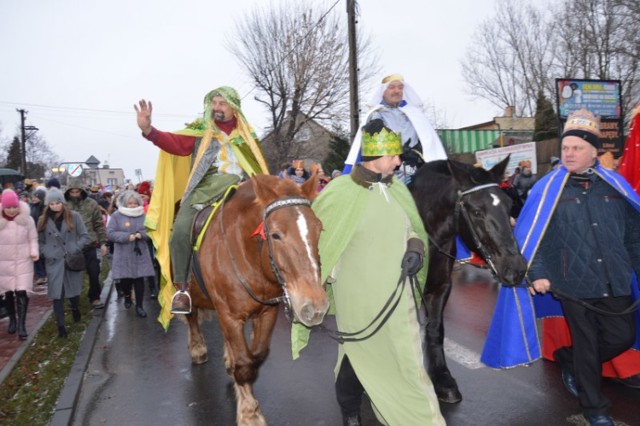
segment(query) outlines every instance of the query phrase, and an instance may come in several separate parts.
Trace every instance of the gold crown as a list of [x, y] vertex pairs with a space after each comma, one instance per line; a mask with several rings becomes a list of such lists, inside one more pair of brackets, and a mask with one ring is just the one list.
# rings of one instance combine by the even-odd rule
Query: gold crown
[[382, 84], [385, 84], [392, 81], [397, 81], [404, 82], [404, 79], [402, 75], [398, 74], [391, 74], [391, 75], [384, 77], [382, 81]]
[[402, 154], [403, 150], [402, 145], [401, 135], [384, 127], [381, 131], [371, 134], [363, 130], [362, 135], [362, 157], [386, 156], [384, 155], [393, 156]]
[[600, 138], [600, 122], [599, 118], [589, 111], [585, 109], [580, 109], [569, 115], [564, 127], [563, 133], [574, 130], [590, 132]]

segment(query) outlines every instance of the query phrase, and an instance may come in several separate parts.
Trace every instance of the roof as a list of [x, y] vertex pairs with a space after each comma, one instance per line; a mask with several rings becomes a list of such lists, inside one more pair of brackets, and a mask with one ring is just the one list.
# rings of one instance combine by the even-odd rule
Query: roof
[[448, 153], [452, 154], [467, 153], [472, 153], [481, 150], [492, 148], [492, 143], [500, 137], [500, 130], [451, 130], [445, 129], [437, 131]]

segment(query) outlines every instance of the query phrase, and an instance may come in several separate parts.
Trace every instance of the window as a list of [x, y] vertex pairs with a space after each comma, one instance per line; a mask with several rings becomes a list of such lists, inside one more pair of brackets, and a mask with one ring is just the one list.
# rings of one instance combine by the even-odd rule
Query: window
[[308, 127], [304, 127], [300, 129], [296, 135], [296, 141], [306, 141], [310, 140], [311, 136], [311, 132], [309, 128]]

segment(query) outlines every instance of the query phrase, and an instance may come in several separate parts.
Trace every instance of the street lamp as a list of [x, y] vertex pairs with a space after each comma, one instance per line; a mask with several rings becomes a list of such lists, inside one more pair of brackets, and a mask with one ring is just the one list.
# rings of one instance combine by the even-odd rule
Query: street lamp
[[[36, 127], [31, 125], [25, 126], [23, 124], [22, 131], [22, 135], [21, 158], [21, 163], [22, 173], [26, 178], [28, 174], [27, 168], [26, 149], [26, 143], [27, 139], [37, 132], [39, 129]], [[28, 130], [30, 133], [26, 133]]]

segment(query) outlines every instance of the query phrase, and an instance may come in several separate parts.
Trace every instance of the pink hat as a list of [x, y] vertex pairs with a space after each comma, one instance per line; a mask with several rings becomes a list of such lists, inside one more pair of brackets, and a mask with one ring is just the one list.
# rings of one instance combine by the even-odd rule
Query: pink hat
[[19, 199], [17, 195], [13, 190], [9, 189], [5, 189], [2, 193], [1, 200], [2, 207], [5, 208], [18, 207], [19, 205]]

